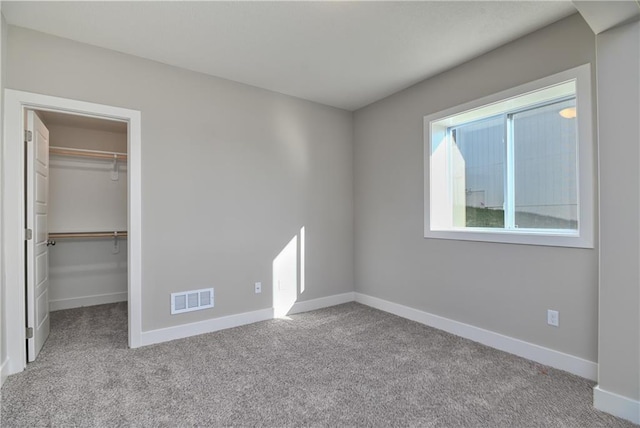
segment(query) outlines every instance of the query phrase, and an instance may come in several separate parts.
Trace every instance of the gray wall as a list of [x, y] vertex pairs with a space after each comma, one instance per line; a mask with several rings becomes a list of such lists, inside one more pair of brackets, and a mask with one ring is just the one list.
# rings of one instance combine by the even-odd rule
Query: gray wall
[[[352, 113], [244, 85], [164, 65], [154, 62], [11, 26], [9, 30], [7, 84], [9, 88], [135, 109], [142, 111], [142, 302], [143, 331], [271, 307], [272, 261], [303, 226], [306, 231], [306, 287], [298, 301], [353, 291], [353, 242]], [[215, 287], [215, 309], [170, 316], [169, 311], [170, 292]], [[254, 295], [254, 281], [263, 281], [263, 294]]]
[[598, 384], [601, 389], [640, 401], [640, 273], [638, 269], [640, 261], [640, 175], [638, 166], [640, 159], [640, 127], [638, 119], [640, 114], [640, 22], [605, 31], [597, 36], [598, 65], [599, 135], [601, 202], [600, 209], [601, 244], [600, 299], [599, 313], [600, 319]]
[[[428, 239], [423, 238], [423, 116], [586, 63], [595, 63], [595, 36], [580, 16], [574, 15], [559, 22], [362, 109], [354, 113], [355, 157], [355, 213], [356, 291], [497, 332], [593, 361], [597, 361], [597, 333], [598, 257], [597, 250]], [[546, 325], [546, 312], [548, 308], [560, 310], [560, 328]]]
[[[1, 2], [0, 5], [0, 147], [3, 147], [2, 137], [3, 139], [4, 101], [4, 94], [6, 71], [6, 53], [7, 27], [5, 19], [1, 12]], [[7, 358], [6, 337], [4, 329], [6, 325], [5, 315], [3, 309], [4, 304], [0, 303], [0, 368]], [[5, 276], [3, 273], [0, 277], [0, 302], [4, 302], [5, 284]], [[4, 257], [2, 253], [2, 246], [0, 246], [0, 272], [5, 272], [4, 267]], [[0, 215], [0, 242], [3, 242], [2, 229], [2, 215]], [[2, 167], [0, 164], [0, 190], [3, 185], [2, 180]], [[0, 214], [2, 211], [2, 198], [0, 198]]]

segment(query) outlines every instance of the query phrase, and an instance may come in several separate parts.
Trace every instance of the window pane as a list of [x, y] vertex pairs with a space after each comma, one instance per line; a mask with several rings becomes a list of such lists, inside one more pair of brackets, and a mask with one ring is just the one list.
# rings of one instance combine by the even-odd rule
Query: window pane
[[463, 175], [462, 180], [464, 184], [460, 191], [465, 193], [459, 196], [465, 201], [464, 217], [463, 221], [456, 222], [455, 226], [498, 228], [504, 228], [504, 184], [505, 170], [504, 117], [501, 115], [451, 128], [451, 134], [454, 141], [454, 150], [453, 161], [457, 160], [464, 166], [459, 169]]
[[578, 223], [577, 190], [577, 153], [576, 122], [567, 109], [575, 108], [575, 99], [533, 109], [513, 115], [515, 194], [515, 226], [521, 228], [550, 229], [568, 229], [577, 230]]

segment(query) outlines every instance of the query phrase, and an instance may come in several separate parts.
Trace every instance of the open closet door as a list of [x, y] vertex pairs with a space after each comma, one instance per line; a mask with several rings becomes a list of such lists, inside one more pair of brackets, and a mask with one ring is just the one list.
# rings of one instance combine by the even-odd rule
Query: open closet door
[[27, 264], [26, 279], [27, 325], [28, 331], [27, 338], [28, 362], [34, 361], [49, 335], [50, 326], [48, 289], [49, 285], [48, 272], [48, 228], [47, 224], [48, 202], [49, 168], [49, 132], [40, 119], [34, 111], [27, 111], [26, 160], [26, 227], [31, 230], [31, 239], [27, 236]]

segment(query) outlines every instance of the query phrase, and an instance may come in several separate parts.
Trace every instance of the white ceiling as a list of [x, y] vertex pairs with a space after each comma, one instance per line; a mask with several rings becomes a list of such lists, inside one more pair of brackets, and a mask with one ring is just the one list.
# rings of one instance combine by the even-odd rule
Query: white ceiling
[[2, 11], [8, 23], [153, 60], [349, 110], [355, 110], [569, 15], [577, 11], [570, 1], [509, 1], [359, 2], [81, 2], [20, 2], [2, 1]]

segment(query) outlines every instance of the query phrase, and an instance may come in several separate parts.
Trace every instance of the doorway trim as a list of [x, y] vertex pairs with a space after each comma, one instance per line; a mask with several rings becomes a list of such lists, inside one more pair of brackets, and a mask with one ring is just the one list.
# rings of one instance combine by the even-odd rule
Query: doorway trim
[[24, 110], [29, 109], [63, 112], [109, 120], [128, 122], [128, 323], [128, 346], [133, 349], [141, 346], [142, 323], [141, 316], [141, 292], [142, 284], [141, 261], [142, 257], [141, 202], [141, 111], [21, 91], [5, 88], [4, 117], [4, 131], [2, 149], [2, 204], [3, 208], [2, 229], [3, 238], [4, 296], [2, 303], [6, 322], [3, 326], [7, 349], [6, 374], [10, 375], [24, 370], [26, 366], [26, 347], [25, 310], [26, 306], [25, 283], [25, 261], [24, 241], [25, 229], [24, 136]]

